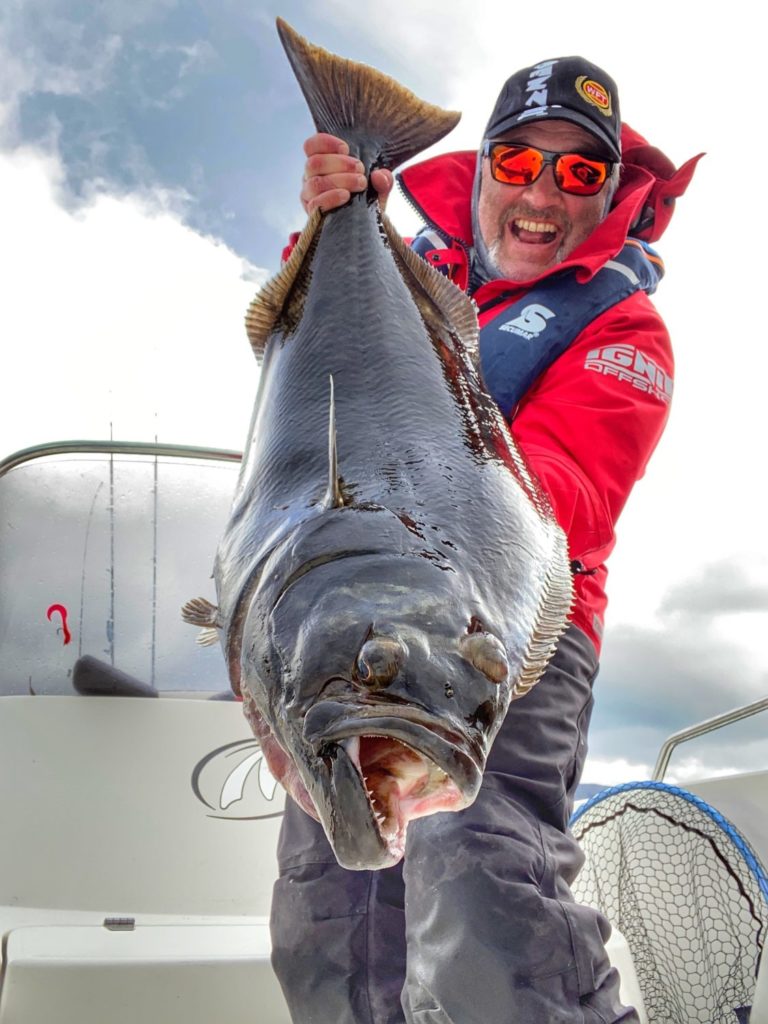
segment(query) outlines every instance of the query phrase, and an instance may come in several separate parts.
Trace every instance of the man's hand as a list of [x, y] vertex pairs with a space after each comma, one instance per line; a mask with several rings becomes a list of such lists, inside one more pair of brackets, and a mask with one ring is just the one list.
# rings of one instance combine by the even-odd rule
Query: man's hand
[[[316, 208], [326, 212], [343, 205], [350, 199], [352, 193], [360, 192], [367, 188], [367, 180], [364, 173], [364, 166], [359, 160], [349, 155], [349, 146], [342, 140], [327, 133], [319, 133], [310, 137], [304, 144], [304, 151], [307, 157], [300, 198], [306, 212], [311, 214]], [[392, 171], [377, 168], [371, 175], [371, 183], [378, 193], [382, 210], [394, 183]]]

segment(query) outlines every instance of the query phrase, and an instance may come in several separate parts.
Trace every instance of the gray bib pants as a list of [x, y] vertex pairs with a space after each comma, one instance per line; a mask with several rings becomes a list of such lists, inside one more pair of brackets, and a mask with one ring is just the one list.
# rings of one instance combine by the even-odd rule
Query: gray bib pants
[[275, 885], [272, 910], [273, 965], [285, 993], [294, 1024], [614, 1024], [637, 1024], [637, 1013], [619, 1004], [617, 972], [611, 968], [603, 945], [611, 929], [603, 917], [573, 901], [569, 888], [584, 859], [568, 828], [575, 789], [583, 767], [597, 661], [593, 645], [579, 629], [570, 626], [543, 678], [526, 697], [513, 703], [493, 747], [475, 804], [457, 813], [438, 813], [409, 824], [404, 861], [380, 872], [352, 872], [338, 866], [321, 827], [288, 798], [278, 851], [280, 876]]

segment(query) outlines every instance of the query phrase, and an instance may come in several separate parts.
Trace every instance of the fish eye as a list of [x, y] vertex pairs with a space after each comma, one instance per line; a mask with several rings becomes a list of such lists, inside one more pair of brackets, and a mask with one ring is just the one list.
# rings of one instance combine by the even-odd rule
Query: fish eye
[[363, 645], [358, 655], [356, 665], [356, 671], [359, 681], [371, 685], [385, 685], [395, 678], [405, 660], [407, 652], [402, 641], [396, 637], [379, 636], [369, 638]]
[[473, 632], [462, 637], [459, 643], [459, 648], [461, 655], [492, 682], [499, 685], [509, 677], [509, 665], [506, 652], [501, 642], [494, 636], [485, 632]]

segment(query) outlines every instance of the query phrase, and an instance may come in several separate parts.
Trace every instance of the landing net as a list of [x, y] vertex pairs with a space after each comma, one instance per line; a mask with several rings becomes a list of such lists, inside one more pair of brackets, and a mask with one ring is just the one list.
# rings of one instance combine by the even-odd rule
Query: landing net
[[768, 928], [768, 876], [749, 845], [729, 821], [699, 798], [679, 788], [662, 783], [627, 783], [601, 792], [577, 811], [570, 824], [586, 855], [586, 863], [573, 887], [575, 898], [598, 909], [621, 931], [631, 950], [649, 1021], [655, 1024], [747, 1024], [759, 963]]

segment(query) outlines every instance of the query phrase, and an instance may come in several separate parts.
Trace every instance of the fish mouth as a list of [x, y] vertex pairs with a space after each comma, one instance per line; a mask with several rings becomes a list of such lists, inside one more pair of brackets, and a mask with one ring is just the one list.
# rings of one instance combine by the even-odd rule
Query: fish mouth
[[455, 811], [469, 805], [476, 796], [482, 777], [479, 756], [466, 738], [446, 728], [425, 712], [381, 703], [361, 705], [338, 701], [322, 701], [308, 713], [304, 726], [305, 737], [329, 765], [335, 804], [326, 821], [337, 858], [344, 867], [376, 869], [397, 864], [404, 855], [408, 823], [414, 819], [441, 811]]

